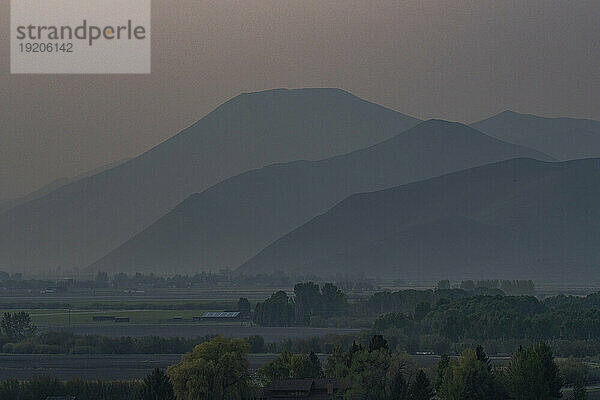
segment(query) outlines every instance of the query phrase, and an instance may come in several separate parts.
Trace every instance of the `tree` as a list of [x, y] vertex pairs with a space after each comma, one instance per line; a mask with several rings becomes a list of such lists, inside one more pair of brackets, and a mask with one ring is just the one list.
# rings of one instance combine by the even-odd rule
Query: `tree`
[[295, 355], [291, 357], [290, 364], [291, 378], [297, 379], [310, 378], [319, 378], [323, 376], [323, 372], [320, 360], [319, 359], [314, 352], [307, 354], [301, 354]]
[[250, 303], [247, 298], [240, 298], [238, 301], [237, 305], [237, 309], [244, 317], [248, 317], [250, 315], [251, 311], [251, 307]]
[[554, 361], [550, 347], [543, 342], [525, 349], [519, 348], [513, 355], [506, 369], [506, 385], [509, 394], [512, 398], [526, 400], [545, 400], [562, 398], [562, 380], [558, 367]]
[[337, 379], [343, 388], [341, 395], [346, 399], [402, 400], [408, 400], [409, 386], [414, 376], [414, 368], [408, 356], [401, 354], [393, 354], [383, 348], [370, 351], [355, 343], [347, 352], [343, 352], [340, 347], [335, 347], [333, 354], [328, 358], [324, 373], [327, 378]]
[[385, 351], [389, 351], [388, 343], [387, 342], [382, 335], [374, 335], [371, 339], [369, 345], [369, 352], [371, 352], [379, 350]]
[[319, 358], [314, 352], [310, 352], [308, 355], [309, 361], [309, 370], [310, 376], [308, 377], [320, 378], [324, 376], [324, 372], [322, 366], [322, 364]]
[[402, 368], [397, 368], [394, 372], [393, 370], [388, 378], [389, 382], [387, 386], [387, 398], [391, 400], [409, 400], [409, 385], [406, 380], [403, 373]]
[[410, 388], [414, 381], [417, 371], [413, 360], [406, 354], [390, 354], [389, 357], [390, 361], [387, 374], [386, 376], [387, 400], [410, 400]]
[[292, 355], [288, 351], [283, 351], [280, 356], [264, 364], [257, 372], [260, 383], [264, 386], [269, 385], [272, 381], [289, 379], [292, 377], [291, 370], [291, 361], [290, 359]]
[[420, 302], [422, 303], [418, 303], [415, 307], [414, 316], [415, 321], [420, 321], [424, 319], [426, 315], [430, 312], [431, 308], [431, 304], [427, 302]]
[[109, 279], [107, 272], [99, 271], [96, 276], [95, 281], [95, 286], [98, 288], [104, 288], [108, 287]]
[[588, 380], [589, 368], [584, 362], [577, 360], [570, 356], [567, 360], [565, 360], [559, 364], [561, 375], [566, 386], [571, 386], [573, 390], [572, 395], [570, 398], [574, 400], [587, 400], [587, 391], [585, 386]]
[[585, 386], [587, 381], [587, 377], [589, 372], [588, 367], [584, 362], [577, 360], [570, 356], [569, 358], [561, 362], [559, 365], [561, 375], [566, 386], [574, 386], [578, 384]]
[[287, 294], [283, 291], [278, 291], [262, 303], [257, 303], [254, 314], [254, 322], [262, 326], [291, 326], [294, 322], [294, 305], [290, 300]]
[[323, 370], [319, 359], [314, 352], [307, 354], [293, 354], [283, 351], [280, 356], [266, 364], [258, 370], [258, 376], [260, 381], [263, 385], [267, 385], [275, 380], [293, 379], [316, 378], [324, 377]]
[[325, 283], [321, 289], [322, 307], [322, 311], [326, 316], [339, 314], [341, 312], [346, 308], [347, 302], [346, 295], [334, 285], [330, 283]]
[[219, 336], [210, 341], [196, 346], [192, 352], [184, 355], [181, 362], [168, 368], [167, 373], [171, 380], [178, 400], [223, 399], [232, 399], [239, 398], [248, 390], [250, 382], [248, 370], [249, 364], [248, 357], [249, 347], [248, 343], [240, 339], [229, 339]]
[[141, 396], [142, 400], [175, 400], [175, 397], [172, 383], [170, 379], [164, 371], [158, 368], [156, 368], [144, 378], [143, 385], [144, 383]]
[[490, 361], [489, 357], [488, 357], [483, 348], [480, 344], [476, 348], [476, 358], [487, 367], [490, 372], [492, 372]]
[[430, 400], [433, 396], [433, 391], [429, 380], [423, 370], [419, 370], [414, 380], [410, 386], [409, 393], [410, 400]]
[[16, 341], [20, 341], [28, 337], [35, 335], [37, 328], [32, 322], [29, 314], [22, 312], [17, 312], [13, 313], [8, 312], [4, 313], [0, 322], [0, 329], [3, 335], [7, 337], [9, 340]]
[[475, 350], [466, 349], [459, 358], [458, 362], [451, 362], [448, 368], [445, 369], [444, 376], [437, 395], [444, 400], [490, 400], [503, 398], [501, 387], [495, 380], [487, 364], [479, 360]]
[[435, 387], [436, 392], [440, 392], [444, 381], [444, 377], [446, 373], [446, 371], [450, 366], [450, 357], [447, 355], [441, 355], [440, 361], [438, 363], [436, 378], [434, 387]]
[[388, 385], [388, 371], [391, 361], [390, 356], [387, 352], [376, 350], [371, 352], [363, 350], [353, 354], [348, 376], [349, 380], [346, 392], [345, 397], [351, 399], [386, 399], [386, 389]]
[[319, 286], [313, 282], [297, 283], [294, 288], [294, 292], [295, 296], [294, 300], [295, 306], [295, 320], [297, 324], [304, 325], [308, 325], [312, 316], [320, 312], [322, 303], [321, 302], [321, 294]]
[[436, 286], [438, 290], [443, 290], [450, 289], [451, 285], [449, 280], [439, 280]]
[[576, 383], [573, 387], [573, 391], [572, 398], [574, 400], [588, 400], [587, 391], [584, 385], [580, 383]]
[[252, 335], [254, 336], [247, 337], [246, 340], [249, 344], [251, 353], [264, 353], [265, 351], [265, 342], [263, 337], [259, 335]]

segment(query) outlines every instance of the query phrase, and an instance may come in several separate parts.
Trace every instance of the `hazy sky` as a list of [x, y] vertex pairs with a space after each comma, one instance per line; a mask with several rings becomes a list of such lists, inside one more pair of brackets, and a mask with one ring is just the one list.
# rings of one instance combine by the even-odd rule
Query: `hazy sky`
[[22, 194], [59, 177], [70, 176], [112, 161], [136, 155], [178, 132], [229, 98], [243, 92], [279, 87], [341, 87], [359, 96], [422, 119], [433, 117], [471, 122], [506, 109], [549, 116], [567, 116], [600, 119], [600, 0], [292, 0], [153, 0], [153, 73], [148, 76], [19, 76], [9, 74], [9, 0], [0, 0], [0, 189], [0, 199]]

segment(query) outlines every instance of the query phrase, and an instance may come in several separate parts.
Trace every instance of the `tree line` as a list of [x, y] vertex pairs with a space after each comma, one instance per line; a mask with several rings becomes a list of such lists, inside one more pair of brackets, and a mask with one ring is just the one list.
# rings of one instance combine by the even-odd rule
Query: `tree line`
[[47, 378], [24, 381], [9, 380], [0, 382], [0, 398], [19, 400], [35, 400], [49, 396], [74, 395], [80, 400], [208, 400], [261, 398], [263, 389], [275, 380], [314, 378], [324, 377], [336, 380], [340, 389], [337, 394], [339, 399], [392, 400], [512, 400], [551, 400], [563, 397], [562, 389], [567, 385], [572, 387], [570, 399], [579, 400], [586, 399], [585, 378], [585, 366], [574, 361], [561, 370], [555, 360], [551, 348], [543, 342], [524, 348], [519, 346], [506, 365], [493, 364], [481, 346], [467, 349], [457, 358], [442, 356], [436, 368], [422, 369], [406, 354], [393, 351], [383, 336], [374, 334], [366, 344], [354, 342], [346, 349], [338, 346], [323, 366], [315, 353], [297, 354], [283, 352], [275, 359], [261, 367], [255, 375], [250, 372], [248, 357], [250, 346], [245, 340], [218, 337], [197, 346], [190, 352], [184, 355], [179, 363], [171, 366], [165, 371], [155, 369], [141, 381], [119, 382], [87, 382], [79, 380], [64, 382]]
[[254, 322], [262, 326], [288, 326], [299, 325], [304, 326], [309, 325], [314, 318], [326, 318], [338, 315], [347, 310], [348, 304], [347, 297], [341, 290], [331, 283], [325, 283], [322, 287], [310, 281], [305, 283], [299, 283], [294, 286], [294, 296], [291, 297], [283, 291], [278, 291], [264, 301], [256, 304], [253, 317]]

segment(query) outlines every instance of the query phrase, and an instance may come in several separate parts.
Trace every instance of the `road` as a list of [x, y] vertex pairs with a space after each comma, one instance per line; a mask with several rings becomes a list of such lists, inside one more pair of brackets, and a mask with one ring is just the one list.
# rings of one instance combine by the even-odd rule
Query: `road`
[[[41, 376], [51, 376], [60, 379], [72, 379], [77, 378], [93, 380], [98, 379], [118, 380], [125, 379], [135, 379], [143, 377], [154, 368], [165, 368], [180, 361], [181, 355], [135, 355], [0, 355], [0, 379], [28, 379]], [[261, 366], [278, 356], [277, 354], [251, 354], [249, 357], [250, 369], [256, 370]], [[436, 365], [439, 360], [439, 356], [433, 355], [412, 355], [411, 357], [419, 367], [431, 367]], [[492, 362], [505, 363], [507, 358], [492, 358]], [[328, 355], [320, 354], [321, 363], [326, 364]]]
[[[62, 380], [77, 379], [94, 380], [98, 379], [117, 380], [138, 379], [143, 377], [154, 368], [165, 368], [180, 361], [182, 355], [139, 355], [0, 355], [0, 379], [29, 379], [42, 376], [51, 376]], [[255, 370], [279, 355], [273, 354], [251, 354], [249, 357], [250, 369]], [[327, 356], [321, 355], [322, 362], [326, 362]]]
[[205, 325], [195, 324], [145, 324], [123, 325], [84, 325], [74, 326], [70, 328], [62, 327], [41, 328], [40, 331], [55, 331], [60, 330], [69, 331], [79, 335], [96, 335], [116, 337], [128, 336], [135, 337], [151, 336], [172, 337], [182, 337], [191, 338], [209, 335], [223, 335], [227, 337], [242, 338], [257, 335], [262, 336], [267, 343], [278, 342], [287, 339], [304, 338], [334, 334], [344, 335], [360, 333], [360, 329], [340, 328], [280, 327], [263, 327], [243, 325], [239, 323], [229, 324], [209, 324]]

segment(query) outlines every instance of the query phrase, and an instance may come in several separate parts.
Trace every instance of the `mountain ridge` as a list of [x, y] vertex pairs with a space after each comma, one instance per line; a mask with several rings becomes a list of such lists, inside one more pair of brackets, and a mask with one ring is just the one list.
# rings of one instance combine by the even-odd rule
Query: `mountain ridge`
[[93, 264], [91, 268], [108, 271], [155, 271], [165, 267], [171, 270], [176, 267], [189, 271], [236, 267], [271, 242], [354, 193], [389, 187], [503, 159], [525, 156], [551, 159], [541, 153], [497, 140], [463, 124], [437, 120], [429, 120], [378, 144], [346, 154], [319, 161], [298, 161], [282, 164], [276, 164], [250, 171], [228, 179], [200, 193], [191, 196], [153, 224]]
[[600, 277], [596, 270], [600, 257], [600, 224], [600, 208], [594, 200], [600, 193], [600, 158], [554, 163], [523, 159], [511, 159], [384, 190], [354, 195], [271, 244], [241, 266], [237, 272], [244, 274], [266, 273], [276, 270], [294, 274], [364, 274], [411, 279], [471, 278], [476, 279], [511, 277], [528, 279], [543, 276], [549, 279], [565, 278], [592, 279]]
[[565, 117], [544, 117], [507, 110], [493, 116], [472, 124], [471, 126], [489, 135], [501, 140], [535, 149], [562, 161], [575, 159], [600, 157], [600, 122], [589, 119], [580, 119]]
[[258, 92], [234, 97], [189, 127], [146, 152], [114, 168], [63, 186], [41, 197], [12, 208], [0, 214], [0, 263], [6, 270], [37, 271], [85, 267], [158, 219], [191, 194], [205, 189], [223, 180], [248, 170], [279, 162], [287, 162], [302, 158], [320, 159], [362, 148], [388, 138], [417, 124], [419, 120], [363, 100], [347, 92], [330, 89], [296, 89], [289, 90]]

